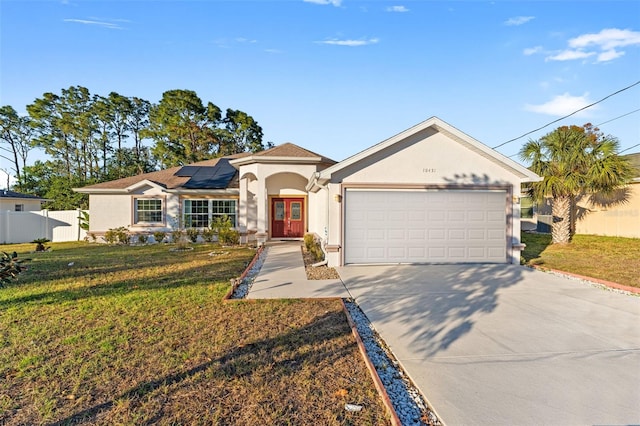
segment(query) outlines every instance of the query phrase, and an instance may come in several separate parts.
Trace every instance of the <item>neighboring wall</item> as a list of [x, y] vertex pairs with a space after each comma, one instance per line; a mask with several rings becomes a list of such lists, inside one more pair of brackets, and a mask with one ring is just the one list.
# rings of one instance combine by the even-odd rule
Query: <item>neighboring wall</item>
[[43, 210], [38, 212], [28, 211], [24, 212], [6, 211], [0, 211], [0, 244], [32, 242], [31, 241], [41, 238], [46, 238], [53, 242], [75, 241], [84, 239], [87, 233], [80, 228], [79, 218], [81, 210], [59, 211], [53, 211]]
[[576, 229], [576, 234], [588, 234], [640, 238], [640, 182], [628, 186], [627, 201], [607, 207], [595, 206], [588, 203], [579, 203], [579, 207], [587, 209], [586, 214], [577, 220]]

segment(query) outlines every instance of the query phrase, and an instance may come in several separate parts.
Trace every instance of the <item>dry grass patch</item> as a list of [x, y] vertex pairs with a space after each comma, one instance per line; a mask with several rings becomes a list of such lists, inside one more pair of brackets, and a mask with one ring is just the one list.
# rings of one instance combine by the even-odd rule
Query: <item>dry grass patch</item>
[[610, 281], [629, 286], [640, 287], [640, 239], [586, 235], [576, 235], [571, 243], [563, 245], [559, 244], [551, 245], [551, 236], [543, 234], [531, 234], [523, 233], [522, 240], [527, 246], [523, 253], [526, 263]]
[[[57, 423], [120, 424], [158, 423], [163, 424], [388, 424], [386, 414], [365, 367], [338, 301], [270, 301], [224, 304], [220, 300], [229, 288], [229, 280], [240, 274], [255, 252], [247, 248], [227, 249], [224, 256], [209, 256], [212, 245], [196, 245], [193, 252], [171, 253], [166, 246], [114, 247], [78, 243], [53, 245], [53, 252], [34, 254], [30, 269], [18, 282], [0, 291], [0, 425]], [[343, 406], [349, 401], [366, 406], [361, 413], [347, 413]], [[33, 246], [2, 246], [6, 250], [28, 251]]]

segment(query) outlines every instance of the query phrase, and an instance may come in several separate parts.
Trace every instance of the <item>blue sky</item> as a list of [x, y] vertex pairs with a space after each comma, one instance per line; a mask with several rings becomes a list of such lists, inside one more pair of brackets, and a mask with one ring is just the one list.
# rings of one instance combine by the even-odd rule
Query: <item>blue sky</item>
[[[640, 1], [357, 1], [353, 0], [209, 1], [86, 1], [76, 0], [54, 1], [4, 0], [0, 1], [0, 105], [11, 105], [20, 112], [45, 92], [56, 92], [73, 85], [86, 86], [94, 94], [107, 95], [110, 91], [158, 102], [166, 89], [194, 89], [204, 102], [211, 101], [221, 108], [241, 109], [254, 117], [263, 128], [266, 142], [292, 142], [339, 161], [435, 115], [491, 147], [510, 140], [640, 81]], [[623, 150], [640, 143], [640, 111], [640, 89], [639, 84], [579, 114], [497, 149], [510, 157], [530, 138], [538, 138], [562, 124], [604, 123], [600, 129], [619, 138]], [[640, 151], [639, 145], [625, 152]]]

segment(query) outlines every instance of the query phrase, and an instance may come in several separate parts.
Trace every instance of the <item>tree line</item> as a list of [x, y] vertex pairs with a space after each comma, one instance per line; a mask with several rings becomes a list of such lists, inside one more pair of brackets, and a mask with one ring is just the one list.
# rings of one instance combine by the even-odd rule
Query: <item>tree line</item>
[[[128, 97], [112, 92], [105, 96], [93, 94], [85, 87], [71, 86], [58, 94], [47, 92], [26, 107], [28, 115], [20, 116], [12, 106], [0, 106], [0, 157], [9, 161], [10, 168], [7, 172], [15, 177], [15, 190], [50, 199], [46, 207], [53, 209], [87, 208], [88, 196], [72, 192], [74, 188], [207, 159], [246, 151], [257, 152], [273, 145], [264, 142], [262, 129], [254, 118], [240, 110], [228, 109], [224, 112], [212, 102], [205, 104], [193, 90], [171, 90], [164, 92], [157, 105], [137, 97]], [[42, 149], [49, 159], [28, 165], [29, 153], [36, 148]]]

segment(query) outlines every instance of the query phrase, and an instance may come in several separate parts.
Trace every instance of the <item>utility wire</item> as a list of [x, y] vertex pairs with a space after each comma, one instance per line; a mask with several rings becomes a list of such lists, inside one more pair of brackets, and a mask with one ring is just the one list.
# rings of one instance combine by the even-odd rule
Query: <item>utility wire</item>
[[624, 152], [636, 147], [640, 146], [640, 143], [637, 143], [639, 144], [634, 145], [623, 150], [618, 153], [620, 153]]
[[540, 127], [515, 138], [509, 140], [498, 145], [493, 147], [494, 150], [505, 145], [512, 142], [522, 138], [528, 135], [543, 129], [551, 125], [574, 115], [579, 112], [591, 107], [602, 102], [607, 99], [613, 96], [629, 89], [635, 86], [640, 84], [640, 80], [628, 86], [608, 95], [601, 99], [577, 110], [567, 115], [553, 121]]
[[624, 117], [634, 113], [640, 111], [640, 108], [622, 115], [606, 121], [595, 126], [598, 127], [602, 125], [608, 123]]

